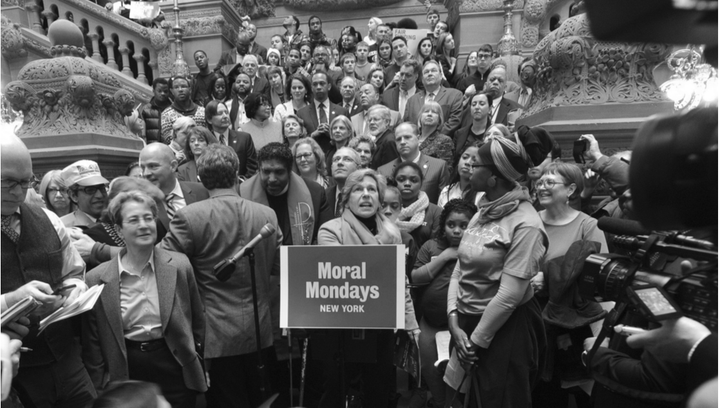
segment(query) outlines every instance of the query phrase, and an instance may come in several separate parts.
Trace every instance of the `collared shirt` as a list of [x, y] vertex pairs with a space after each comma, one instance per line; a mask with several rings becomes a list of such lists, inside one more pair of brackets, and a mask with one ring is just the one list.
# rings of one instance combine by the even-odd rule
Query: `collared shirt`
[[[79, 287], [88, 288], [84, 282], [85, 276], [85, 263], [78, 252], [72, 244], [68, 233], [63, 223], [55, 213], [43, 208], [44, 212], [53, 226], [57, 234], [61, 244], [63, 263], [61, 270], [64, 285], [76, 284]], [[9, 225], [16, 233], [21, 234], [21, 209], [18, 207], [12, 217]], [[8, 307], [5, 300], [5, 295], [0, 296], [0, 306], [2, 311], [5, 311]]]
[[330, 113], [329, 106], [330, 102], [329, 99], [325, 99], [327, 100], [320, 102], [322, 101], [315, 100], [315, 106], [318, 120], [318, 124], [320, 124], [320, 117], [321, 119], [320, 110], [320, 104], [322, 103], [324, 106], [324, 110], [326, 114], [326, 117], [329, 124], [330, 118]]
[[138, 341], [145, 341], [163, 338], [159, 304], [159, 299], [154, 260], [154, 250], [141, 272], [132, 271], [123, 265], [122, 259], [127, 252], [124, 248], [118, 257], [118, 268], [120, 275], [120, 300], [124, 337], [129, 340]]
[[405, 91], [401, 89], [399, 91], [399, 98], [398, 102], [399, 116], [404, 117], [405, 110], [407, 102], [417, 91], [417, 87], [413, 85], [412, 89]]
[[419, 151], [417, 155], [412, 161], [412, 162], [417, 164], [419, 161], [420, 157], [422, 153]]
[[[220, 142], [227, 146], [229, 146], [229, 129], [230, 131], [229, 127], [224, 133], [213, 132], [217, 137]], [[220, 135], [224, 136], [224, 139], [221, 139]]]
[[426, 90], [425, 93], [425, 97], [424, 99], [425, 103], [436, 100], [438, 96], [438, 94], [442, 87], [438, 87], [438, 89], [431, 91]]
[[533, 92], [532, 88], [524, 87], [524, 85], [521, 89], [518, 99], [517, 103], [523, 107], [523, 108], [527, 107], [528, 104], [532, 96], [532, 92]]
[[174, 195], [172, 199], [172, 204], [173, 208], [176, 212], [185, 207], [187, 204], [184, 198], [184, 196], [179, 182], [176, 178], [175, 188], [169, 193]]
[[493, 100], [493, 105], [492, 110], [493, 108], [492, 117], [492, 123], [495, 124], [496, 122], [497, 117], [501, 101], [502, 101], [503, 97], [502, 96], [499, 98], [497, 98]]
[[343, 106], [348, 112], [349, 114], [352, 110], [352, 108], [355, 103], [355, 99], [354, 97], [348, 102], [343, 102]]

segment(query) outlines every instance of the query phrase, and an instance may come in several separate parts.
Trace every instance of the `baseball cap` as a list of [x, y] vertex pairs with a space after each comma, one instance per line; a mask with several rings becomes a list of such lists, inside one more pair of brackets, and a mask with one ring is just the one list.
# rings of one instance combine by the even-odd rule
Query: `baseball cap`
[[64, 168], [62, 172], [62, 176], [68, 187], [70, 187], [76, 184], [82, 186], [90, 186], [102, 184], [109, 184], [108, 180], [102, 177], [98, 164], [96, 162], [89, 160], [80, 160]]

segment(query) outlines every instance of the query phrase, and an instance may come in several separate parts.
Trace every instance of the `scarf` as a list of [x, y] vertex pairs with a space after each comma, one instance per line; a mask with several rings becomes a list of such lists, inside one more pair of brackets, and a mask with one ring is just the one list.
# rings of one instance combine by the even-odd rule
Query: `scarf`
[[[294, 173], [290, 172], [290, 177], [287, 202], [288, 202], [288, 213], [291, 224], [292, 238], [293, 245], [310, 245], [313, 241], [314, 225], [315, 221], [314, 216], [314, 209], [310, 192], [302, 178]], [[269, 206], [266, 193], [261, 183], [259, 175], [255, 175], [240, 185], [241, 197], [264, 205]]]
[[387, 218], [379, 213], [375, 214], [377, 226], [378, 234], [374, 235], [369, 230], [350, 210], [343, 212], [341, 216], [342, 221], [341, 228], [341, 237], [343, 245], [367, 245], [390, 244], [402, 244], [401, 234], [399, 229]]
[[479, 211], [478, 224], [484, 224], [488, 222], [502, 218], [516, 210], [521, 201], [530, 201], [530, 197], [528, 188], [518, 185], [515, 188], [496, 200], [491, 202], [484, 202], [479, 205]]
[[198, 106], [198, 105], [193, 102], [191, 108], [186, 110], [185, 109], [181, 109], [176, 103], [177, 102], [173, 102], [171, 106], [176, 111], [184, 116], [194, 116], [197, 110]]
[[403, 231], [409, 233], [419, 227], [423, 222], [425, 218], [425, 213], [429, 203], [429, 199], [427, 195], [424, 191], [420, 191], [418, 199], [413, 203], [407, 207], [403, 207], [396, 223], [402, 232]]

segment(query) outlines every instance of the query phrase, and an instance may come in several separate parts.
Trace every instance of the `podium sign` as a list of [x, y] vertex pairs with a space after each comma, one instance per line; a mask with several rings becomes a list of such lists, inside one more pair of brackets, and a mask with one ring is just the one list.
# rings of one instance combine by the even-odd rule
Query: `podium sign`
[[404, 329], [405, 277], [404, 266], [406, 249], [401, 245], [360, 245], [356, 246], [281, 246], [281, 295], [280, 328], [344, 328], [367, 329]]

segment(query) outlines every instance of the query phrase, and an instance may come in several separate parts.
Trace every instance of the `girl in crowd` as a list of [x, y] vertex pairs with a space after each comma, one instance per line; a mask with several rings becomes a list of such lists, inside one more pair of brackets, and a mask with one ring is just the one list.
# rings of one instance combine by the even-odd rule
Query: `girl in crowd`
[[274, 121], [280, 121], [286, 116], [290, 114], [295, 114], [302, 108], [308, 105], [312, 97], [311, 92], [310, 82], [305, 76], [298, 74], [293, 74], [287, 82], [285, 92], [291, 99], [283, 104], [275, 106]]
[[454, 199], [462, 199], [470, 203], [478, 205], [485, 192], [474, 191], [471, 187], [470, 179], [474, 171], [474, 167], [480, 160], [478, 155], [479, 147], [476, 145], [470, 145], [461, 154], [455, 168], [456, 169], [449, 184], [443, 188], [440, 194], [438, 202], [438, 207], [445, 207], [448, 202]]
[[454, 143], [450, 137], [439, 133], [444, 123], [442, 107], [436, 101], [428, 101], [421, 108], [417, 125], [419, 132], [420, 152], [426, 155], [446, 161], [448, 165], [448, 170], [451, 174], [453, 170]]
[[368, 34], [362, 39], [370, 46], [375, 44], [377, 40], [376, 36], [377, 32], [377, 27], [382, 24], [382, 20], [377, 17], [371, 17], [368, 22]]
[[284, 117], [281, 122], [282, 124], [282, 131], [283, 141], [289, 148], [293, 147], [296, 141], [307, 136], [305, 126], [304, 128], [303, 120], [291, 113]]
[[[447, 303], [448, 322], [453, 341], [451, 359], [445, 374], [451, 387], [458, 389], [465, 373], [469, 373], [460, 392], [469, 392], [472, 407], [531, 407], [530, 394], [538, 376], [545, 350], [544, 326], [539, 305], [534, 296], [530, 282], [540, 269], [540, 263], [545, 253], [548, 241], [540, 217], [532, 206], [528, 190], [516, 182], [527, 174], [529, 160], [522, 146], [503, 138], [491, 138], [479, 150], [480, 161], [475, 167], [471, 180], [473, 190], [485, 192], [486, 196], [477, 214], [471, 219], [458, 248], [458, 261], [449, 283]], [[481, 401], [474, 401], [476, 393]]]
[[428, 61], [435, 59], [435, 41], [429, 37], [425, 37], [418, 43], [417, 50], [417, 59], [421, 67]]
[[393, 63], [392, 56], [392, 46], [389, 40], [383, 39], [378, 42], [378, 60], [375, 62], [383, 67], [381, 68], [385, 68]]
[[[381, 175], [371, 169], [362, 169], [349, 174], [343, 189], [341, 205], [344, 210], [341, 216], [325, 223], [320, 228], [318, 235], [318, 245], [393, 245], [402, 243], [401, 234], [398, 228], [382, 214], [381, 208], [386, 187]], [[375, 330], [377, 342], [375, 349], [377, 362], [372, 365], [364, 364], [360, 367], [346, 364], [349, 369], [361, 372], [362, 379], [365, 389], [364, 406], [378, 408], [389, 407], [389, 400], [396, 392], [395, 370], [393, 365], [394, 335], [393, 330]], [[418, 327], [409, 293], [406, 288], [405, 328], [415, 339], [418, 333]], [[337, 391], [341, 388], [338, 382], [340, 376], [329, 374], [330, 383], [324, 400], [330, 400], [326, 406], [340, 406], [342, 398]]]
[[226, 77], [220, 73], [216, 73], [209, 83], [207, 91], [209, 96], [210, 101], [214, 100], [218, 100], [224, 102], [229, 99], [229, 89], [228, 82]]
[[[347, 146], [350, 141], [355, 135], [350, 119], [343, 115], [341, 115], [334, 118], [330, 123], [331, 148], [326, 155], [326, 169], [332, 169], [332, 160], [335, 153], [339, 149]], [[328, 174], [329, 177], [332, 177], [332, 174]]]
[[282, 142], [282, 133], [281, 124], [272, 120], [272, 108], [270, 102], [265, 95], [256, 94], [252, 93], [244, 101], [245, 111], [250, 121], [242, 125], [242, 130], [248, 133], [252, 136], [253, 141], [256, 151], [258, 151], [267, 144], [273, 142]]
[[[200, 182], [199, 181], [196, 163], [196, 159], [204, 152], [208, 145], [215, 143], [218, 143], [218, 139], [213, 135], [211, 131], [203, 127], [196, 127], [191, 130], [186, 143], [185, 150], [185, 154], [189, 161], [178, 167], [177, 172], [177, 179], [183, 181]], [[208, 121], [212, 121], [211, 117]]]
[[[551, 268], [547, 266], [553, 259], [564, 257], [572, 244], [579, 240], [592, 241], [599, 244], [597, 248], [600, 253], [607, 253], [608, 249], [604, 233], [597, 226], [597, 220], [584, 213], [571, 208], [570, 202], [580, 195], [583, 189], [584, 178], [582, 172], [576, 165], [562, 162], [553, 162], [544, 166], [540, 178], [534, 183], [539, 203], [545, 210], [538, 211], [549, 240], [541, 271], [532, 281], [536, 292], [545, 293], [547, 283], [554, 282], [567, 286], [572, 284], [560, 274], [559, 268]], [[577, 380], [584, 377], [588, 381], [580, 356], [583, 350], [583, 340], [594, 335], [589, 327], [593, 314], [597, 320], [603, 316], [602, 309], [599, 305], [584, 301], [583, 311], [577, 315], [587, 316], [586, 324], [571, 330], [546, 322], [548, 344], [556, 344], [560, 336], [570, 337], [573, 346], [566, 353], [550, 346], [543, 378], [549, 378], [550, 382], [540, 382], [533, 393], [533, 406], [548, 407], [567, 405], [570, 392], [574, 394], [578, 407], [591, 407], [588, 396], [576, 387], [565, 389], [561, 388], [561, 380]], [[573, 306], [580, 306], [577, 301]]]
[[376, 64], [371, 70], [368, 78], [368, 82], [375, 86], [381, 95], [385, 87], [384, 80], [384, 67]]
[[448, 320], [446, 312], [448, 287], [451, 276], [456, 264], [458, 246], [464, 232], [468, 225], [470, 220], [477, 211], [477, 207], [473, 204], [460, 199], [453, 199], [446, 205], [440, 216], [440, 223], [442, 227], [435, 238], [426, 242], [418, 253], [412, 273], [412, 281], [414, 285], [421, 285], [425, 286], [418, 304], [422, 318], [420, 322], [420, 333], [419, 346], [422, 376], [428, 385], [434, 401], [434, 407], [445, 407], [445, 386], [441, 374], [434, 364], [438, 359], [435, 334], [448, 329]]
[[288, 52], [284, 62], [284, 71], [286, 78], [288, 78], [296, 73], [302, 73], [304, 70], [301, 64], [301, 57], [300, 50], [296, 48], [291, 48]]
[[359, 154], [361, 161], [360, 168], [368, 168], [373, 154], [374, 154], [376, 149], [376, 145], [370, 137], [363, 135], [364, 136], [355, 137], [350, 141], [349, 146], [355, 150]]
[[407, 232], [412, 235], [417, 246], [421, 248], [423, 244], [432, 237], [436, 235], [440, 228], [440, 222], [439, 222], [441, 210], [437, 205], [430, 203], [428, 198], [425, 192], [421, 190], [424, 176], [420, 166], [413, 162], [407, 161], [398, 165], [393, 172], [393, 178], [397, 184], [401, 193], [403, 208], [397, 222], [398, 227], [403, 231]]
[[[454, 38], [451, 33], [441, 33], [437, 40], [436, 60], [441, 65], [445, 79], [449, 82], [454, 79], [457, 60], [456, 55], [456, 48]], [[454, 86], [454, 82], [450, 84]]]
[[469, 146], [471, 145], [484, 143], [486, 132], [491, 125], [491, 118], [490, 114], [492, 107], [492, 98], [487, 91], [480, 91], [471, 97], [469, 107], [472, 118], [472, 124], [457, 130], [454, 137], [455, 143], [455, 154], [456, 158]]
[[311, 181], [316, 182], [324, 188], [329, 187], [329, 181], [326, 170], [325, 156], [317, 142], [313, 139], [309, 137], [305, 137], [296, 141], [291, 148], [295, 160], [293, 166], [293, 171], [305, 179]]
[[[475, 74], [477, 70], [477, 51], [472, 51], [468, 56], [465, 64], [461, 73], [455, 77], [455, 83], [458, 84], [460, 80]], [[461, 93], [465, 91], [465, 89], [460, 89]]]
[[61, 170], [51, 170], [44, 175], [40, 183], [39, 193], [44, 200], [46, 208], [61, 217], [74, 211], [72, 201], [69, 199], [68, 192]]
[[309, 42], [303, 42], [300, 46], [301, 62], [301, 66], [303, 66], [305, 70], [309, 70], [312, 64], [312, 50], [311, 46]]
[[286, 102], [287, 98], [286, 93], [285, 94], [286, 89], [283, 76], [284, 74], [282, 68], [275, 66], [271, 66], [268, 71], [268, 79], [270, 86], [270, 94], [271, 104], [274, 110], [279, 106]]

